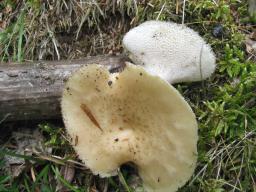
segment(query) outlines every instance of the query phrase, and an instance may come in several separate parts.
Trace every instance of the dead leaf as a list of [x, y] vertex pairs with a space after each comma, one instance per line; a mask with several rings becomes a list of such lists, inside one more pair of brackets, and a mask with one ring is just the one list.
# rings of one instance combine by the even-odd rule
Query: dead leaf
[[[43, 147], [43, 137], [39, 131], [38, 129], [30, 130], [32, 129], [23, 128], [19, 131], [15, 132], [12, 133], [12, 140], [15, 144], [16, 145], [12, 145], [13, 150], [11, 151], [16, 154], [28, 156], [32, 156], [33, 152], [33, 148], [34, 150], [35, 148], [40, 151], [44, 151], [44, 153], [47, 149], [47, 152], [52, 151], [48, 149]], [[26, 163], [25, 159], [23, 158], [18, 157], [9, 155], [4, 156], [5, 162], [5, 168], [8, 173], [14, 178], [19, 176], [25, 169], [30, 169], [31, 165], [32, 164], [36, 162], [30, 161], [30, 163]]]
[[3, 20], [3, 13], [0, 13], [0, 32], [2, 32], [6, 27], [6, 22], [7, 21]]
[[251, 39], [255, 41], [256, 41], [256, 31], [254, 31], [249, 35], [250, 39]]
[[247, 38], [246, 41], [246, 51], [251, 54], [255, 52], [256, 50], [256, 41], [250, 40], [252, 39]]
[[5, 15], [6, 14], [10, 14], [12, 12], [12, 8], [10, 4], [7, 4], [4, 10]]
[[89, 192], [99, 192], [96, 187], [97, 186], [92, 186], [91, 188], [90, 186]]
[[4, 30], [6, 27], [6, 21], [0, 21], [0, 32]]
[[18, 177], [26, 167], [24, 163], [20, 163], [22, 164], [12, 164], [9, 166], [9, 170], [8, 172], [12, 174], [10, 175], [14, 178]]
[[135, 191], [137, 191], [138, 188], [139, 190], [142, 186], [142, 181], [140, 177], [136, 174], [132, 174], [127, 182], [130, 187]]
[[246, 49], [247, 53], [248, 53], [252, 56], [256, 58], [255, 54], [256, 56], [256, 31], [255, 31], [253, 32], [249, 35], [247, 36], [245, 41], [246, 47]]
[[[70, 164], [65, 164], [65, 165], [61, 167], [60, 172], [61, 175], [64, 179], [70, 183], [72, 182], [75, 174], [75, 170], [74, 166], [73, 166]], [[69, 190], [64, 186], [62, 182], [58, 181], [57, 185], [57, 189], [56, 190], [60, 192], [64, 192]]]

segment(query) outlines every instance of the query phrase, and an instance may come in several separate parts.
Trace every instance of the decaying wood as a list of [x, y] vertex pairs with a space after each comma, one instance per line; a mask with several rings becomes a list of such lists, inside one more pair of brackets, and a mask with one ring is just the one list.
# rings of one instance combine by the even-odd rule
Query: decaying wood
[[40, 119], [47, 119], [60, 118], [60, 98], [64, 84], [71, 73], [79, 68], [83, 65], [94, 64], [108, 65], [111, 72], [125, 65], [124, 64], [125, 58], [121, 56], [98, 56], [82, 59], [83, 60], [61, 61], [57, 61], [51, 62], [41, 61], [30, 63], [14, 64], [16, 63], [8, 64], [0, 64], [0, 123], [3, 121], [23, 120]]

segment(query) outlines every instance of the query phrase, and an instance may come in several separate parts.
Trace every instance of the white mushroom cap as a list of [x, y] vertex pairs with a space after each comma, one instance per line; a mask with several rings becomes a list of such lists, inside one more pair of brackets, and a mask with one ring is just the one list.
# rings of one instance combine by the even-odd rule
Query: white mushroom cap
[[152, 21], [148, 21], [132, 29], [124, 36], [123, 41], [124, 48], [125, 48], [129, 51], [132, 61], [139, 65], [144, 65], [144, 67], [150, 74], [158, 75], [172, 84], [173, 83], [199, 81], [207, 78], [215, 71], [215, 56], [210, 47], [196, 32], [189, 28], [172, 22]]
[[178, 91], [167, 82], [156, 76], [149, 75], [142, 67], [127, 63], [126, 67], [122, 72], [111, 74], [105, 67], [97, 65], [90, 65], [82, 68], [71, 76], [67, 82], [63, 95], [61, 106], [64, 121], [68, 134], [72, 137], [74, 148], [87, 167], [91, 169], [94, 174], [99, 174], [104, 177], [107, 176], [116, 175], [118, 170], [121, 165], [128, 162], [132, 162], [137, 166], [144, 185], [148, 192], [154, 191], [159, 192], [173, 192], [186, 183], [193, 173], [196, 164], [197, 156], [197, 124], [195, 116], [190, 107]]

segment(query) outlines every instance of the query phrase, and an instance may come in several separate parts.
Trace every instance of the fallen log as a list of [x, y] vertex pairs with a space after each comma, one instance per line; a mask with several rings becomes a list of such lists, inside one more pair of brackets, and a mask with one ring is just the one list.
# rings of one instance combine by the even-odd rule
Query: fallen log
[[41, 61], [26, 63], [22, 63], [0, 64], [0, 123], [4, 121], [29, 120], [42, 119], [53, 119], [60, 118], [60, 99], [63, 87], [65, 82], [72, 72], [84, 65], [93, 64], [108, 65], [110, 70], [114, 71], [124, 65], [125, 58], [122, 56], [98, 56], [94, 57], [91, 57], [79, 60], [63, 61]]

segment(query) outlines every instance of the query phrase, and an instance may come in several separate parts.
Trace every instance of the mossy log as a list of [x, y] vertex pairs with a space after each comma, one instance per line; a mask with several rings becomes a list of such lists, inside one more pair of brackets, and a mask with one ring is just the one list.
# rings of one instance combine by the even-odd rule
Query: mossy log
[[22, 63], [16, 63], [0, 64], [0, 122], [7, 121], [25, 120], [46, 119], [55, 119], [61, 117], [60, 106], [60, 99], [65, 82], [72, 72], [84, 65], [93, 64], [108, 65], [110, 70], [114, 71], [125, 65], [124, 64], [125, 58], [122, 56], [96, 56], [78, 60], [64, 61], [42, 61]]

